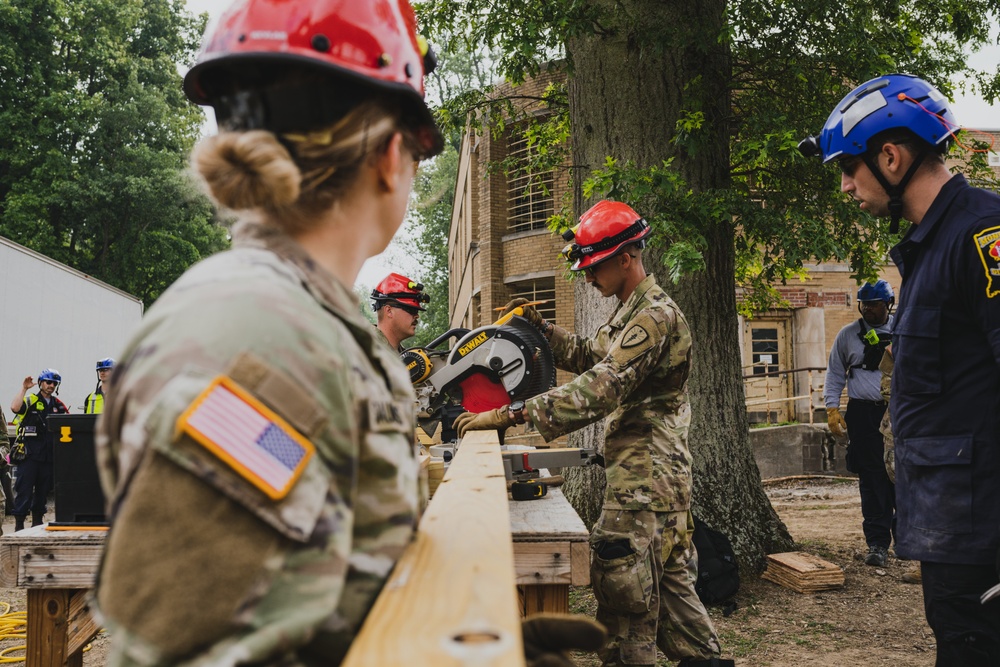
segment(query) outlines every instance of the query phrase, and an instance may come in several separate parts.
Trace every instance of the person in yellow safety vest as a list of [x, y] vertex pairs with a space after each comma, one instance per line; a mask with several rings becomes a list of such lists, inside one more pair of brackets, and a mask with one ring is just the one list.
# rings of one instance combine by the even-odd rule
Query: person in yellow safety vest
[[84, 414], [99, 414], [103, 412], [106, 393], [106, 383], [115, 364], [114, 358], [104, 358], [96, 362], [96, 372], [98, 377], [98, 381], [94, 392], [90, 394], [85, 398], [84, 405]]
[[17, 428], [17, 434], [10, 455], [10, 463], [17, 468], [14, 490], [14, 500], [15, 532], [24, 529], [24, 522], [30, 510], [32, 517], [32, 527], [44, 523], [47, 496], [53, 487], [53, 438], [47, 427], [46, 421], [49, 414], [64, 414], [68, 412], [67, 406], [56, 396], [62, 375], [55, 369], [47, 368], [38, 374], [37, 385], [39, 389], [34, 395], [26, 393], [37, 384], [32, 376], [24, 378], [21, 389], [12, 400], [10, 407], [14, 417], [13, 421]]

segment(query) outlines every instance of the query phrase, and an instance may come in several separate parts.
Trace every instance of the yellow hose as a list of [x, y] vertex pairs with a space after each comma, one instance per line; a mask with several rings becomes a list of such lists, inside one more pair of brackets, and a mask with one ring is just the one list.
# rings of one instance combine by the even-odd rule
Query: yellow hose
[[[0, 641], [16, 639], [26, 639], [27, 617], [27, 612], [10, 612], [11, 607], [9, 603], [0, 601], [0, 608], [4, 609], [0, 615]], [[0, 650], [0, 663], [9, 663], [22, 662], [26, 659], [22, 656], [9, 656], [9, 652], [26, 650], [26, 645], [11, 646]]]
[[[0, 600], [0, 607], [3, 611], [0, 615], [0, 641], [20, 639], [26, 640], [27, 622], [27, 611], [11, 612], [11, 604]], [[25, 656], [8, 656], [10, 652], [26, 650], [26, 644], [22, 644], [5, 648], [0, 651], [0, 664], [24, 662]], [[83, 648], [84, 652], [90, 650], [92, 644], [88, 644]]]

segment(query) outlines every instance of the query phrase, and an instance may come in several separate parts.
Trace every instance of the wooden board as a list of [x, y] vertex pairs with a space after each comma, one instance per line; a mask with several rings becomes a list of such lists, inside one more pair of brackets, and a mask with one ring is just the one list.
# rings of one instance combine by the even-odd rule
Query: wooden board
[[523, 667], [524, 661], [516, 590], [505, 479], [496, 432], [481, 431], [467, 435], [421, 521], [414, 543], [407, 548], [375, 603], [344, 662], [344, 667], [397, 666], [416, 667], [474, 665], [494, 667]]
[[843, 587], [845, 579], [843, 570], [835, 564], [811, 554], [803, 552], [789, 552], [768, 555], [767, 569], [761, 576], [765, 579], [801, 593], [809, 593]]
[[47, 531], [43, 525], [0, 537], [0, 583], [5, 587], [79, 589], [92, 587], [107, 531]]
[[563, 494], [559, 488], [549, 488], [546, 496], [539, 499], [524, 501], [511, 501], [510, 509], [511, 534], [515, 542], [537, 541], [542, 542], [559, 541], [586, 542], [589, 538], [589, 534], [583, 522]]

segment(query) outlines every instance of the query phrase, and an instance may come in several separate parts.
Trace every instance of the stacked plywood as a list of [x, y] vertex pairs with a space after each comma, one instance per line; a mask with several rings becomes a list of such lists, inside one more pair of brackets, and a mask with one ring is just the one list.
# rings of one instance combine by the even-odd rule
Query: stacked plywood
[[843, 570], [835, 564], [811, 554], [803, 552], [789, 552], [769, 555], [767, 568], [762, 575], [763, 578], [801, 593], [811, 593], [843, 587], [845, 579]]

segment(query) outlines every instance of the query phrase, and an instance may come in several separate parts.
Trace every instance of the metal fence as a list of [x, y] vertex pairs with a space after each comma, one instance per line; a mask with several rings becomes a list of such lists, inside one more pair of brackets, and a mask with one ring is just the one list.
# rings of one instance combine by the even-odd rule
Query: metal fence
[[[752, 423], [770, 423], [791, 421], [814, 423], [816, 410], [824, 410], [823, 393], [826, 371], [826, 367], [806, 367], [782, 370], [768, 370], [766, 362], [759, 363], [743, 367], [744, 373], [743, 378], [747, 410]], [[749, 368], [752, 372], [746, 373]]]

